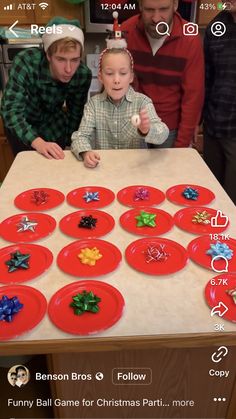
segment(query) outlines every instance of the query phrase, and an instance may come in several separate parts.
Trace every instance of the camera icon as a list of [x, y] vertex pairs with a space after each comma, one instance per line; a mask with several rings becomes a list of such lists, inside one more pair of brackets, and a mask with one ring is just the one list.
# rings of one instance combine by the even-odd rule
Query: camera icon
[[183, 25], [183, 34], [187, 36], [194, 36], [198, 35], [198, 25], [195, 23], [189, 22]]

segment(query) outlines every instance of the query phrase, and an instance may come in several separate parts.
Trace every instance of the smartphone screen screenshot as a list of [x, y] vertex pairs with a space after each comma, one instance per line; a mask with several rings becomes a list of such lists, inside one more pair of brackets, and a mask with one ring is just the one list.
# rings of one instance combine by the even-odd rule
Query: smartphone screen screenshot
[[236, 419], [236, 223], [235, 219], [236, 95], [236, 1], [166, 0], [54, 0], [27, 2], [0, 0], [0, 318], [0, 417], [6, 419], [130, 419]]

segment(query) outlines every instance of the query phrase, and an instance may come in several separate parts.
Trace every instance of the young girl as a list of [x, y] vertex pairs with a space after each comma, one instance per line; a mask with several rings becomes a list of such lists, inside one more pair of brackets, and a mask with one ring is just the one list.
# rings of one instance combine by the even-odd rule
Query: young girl
[[168, 128], [157, 115], [151, 99], [144, 95], [134, 91], [130, 84], [133, 80], [133, 60], [129, 51], [125, 48], [110, 48], [103, 51], [100, 57], [99, 70], [99, 79], [105, 89], [102, 93], [92, 97], [84, 108], [84, 114], [78, 131], [72, 133], [72, 143], [71, 150], [78, 159], [83, 159], [86, 167], [92, 168], [96, 166], [100, 159], [99, 153], [92, 149], [118, 149], [147, 148], [147, 143], [157, 144], [161, 144], [167, 139], [169, 132]]

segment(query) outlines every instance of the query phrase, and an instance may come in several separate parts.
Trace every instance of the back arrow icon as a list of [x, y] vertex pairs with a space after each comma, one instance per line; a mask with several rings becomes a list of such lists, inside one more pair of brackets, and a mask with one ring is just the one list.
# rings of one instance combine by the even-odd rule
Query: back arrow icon
[[211, 311], [211, 317], [215, 315], [216, 314], [218, 314], [221, 318], [228, 310], [228, 308], [221, 300], [218, 305], [214, 306]]
[[18, 24], [18, 20], [16, 20], [9, 28], [9, 30], [14, 36], [18, 38], [19, 37], [18, 34], [12, 29]]

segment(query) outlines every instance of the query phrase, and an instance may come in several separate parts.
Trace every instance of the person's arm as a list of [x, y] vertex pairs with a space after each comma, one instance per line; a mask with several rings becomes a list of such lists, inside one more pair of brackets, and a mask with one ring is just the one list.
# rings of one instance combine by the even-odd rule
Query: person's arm
[[21, 142], [29, 146], [30, 146], [45, 157], [51, 159], [51, 158], [60, 159], [64, 159], [64, 153], [60, 146], [54, 142], [48, 142], [38, 135], [37, 130], [26, 120], [27, 111], [26, 107], [30, 105], [31, 91], [34, 84], [36, 82], [35, 77], [38, 77], [37, 72], [37, 66], [34, 67], [31, 62], [31, 56], [28, 50], [26, 55], [24, 51], [16, 56], [10, 73], [8, 82], [3, 95], [1, 111], [5, 127]]
[[211, 55], [209, 46], [210, 40], [210, 35], [207, 29], [205, 34], [204, 41], [204, 48], [205, 68], [205, 99], [203, 113], [203, 117], [204, 119], [204, 114], [206, 110], [208, 105], [208, 101], [210, 96], [212, 87], [214, 82], [214, 67], [211, 60]]
[[162, 144], [167, 138], [169, 134], [169, 130], [165, 123], [164, 124], [158, 116], [157, 116], [155, 108], [150, 98], [146, 97], [145, 96], [140, 106], [139, 114], [140, 122], [137, 128], [137, 133], [146, 143], [155, 144]]
[[92, 150], [91, 141], [95, 133], [96, 126], [95, 111], [95, 107], [92, 99], [91, 98], [84, 108], [84, 113], [78, 131], [73, 132], [72, 137], [71, 151], [75, 155], [77, 159], [82, 160], [84, 155], [83, 153]]
[[68, 129], [69, 137], [77, 129], [80, 124], [83, 115], [84, 105], [86, 104], [88, 95], [88, 91], [91, 83], [92, 75], [91, 71], [82, 63], [80, 66], [79, 83], [77, 90], [70, 95], [66, 102], [68, 118]]
[[28, 62], [28, 58], [23, 54], [19, 53], [15, 58], [11, 69], [8, 82], [6, 87], [4, 90], [1, 106], [1, 114], [3, 118], [5, 127], [9, 129], [18, 139], [27, 145], [31, 145], [32, 141], [38, 137], [38, 133], [36, 131], [25, 119], [25, 111], [27, 104], [26, 98], [28, 97], [30, 91], [29, 87], [33, 80], [33, 76], [31, 72], [30, 62]]
[[196, 36], [192, 36], [192, 42], [189, 46], [188, 57], [188, 61], [184, 73], [181, 88], [182, 88], [181, 115], [177, 138], [174, 144], [174, 147], [188, 147], [192, 141], [197, 124], [198, 125], [201, 115], [204, 97], [204, 65], [203, 50], [200, 37]]
[[163, 123], [156, 113], [154, 106], [152, 102], [149, 98], [146, 98], [142, 105], [142, 110], [141, 108], [140, 115], [141, 123], [138, 130], [139, 134], [144, 137], [146, 143], [154, 144], [158, 145], [163, 143], [167, 138], [169, 134], [169, 130], [165, 123]]

